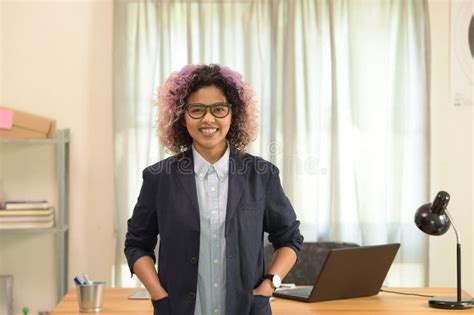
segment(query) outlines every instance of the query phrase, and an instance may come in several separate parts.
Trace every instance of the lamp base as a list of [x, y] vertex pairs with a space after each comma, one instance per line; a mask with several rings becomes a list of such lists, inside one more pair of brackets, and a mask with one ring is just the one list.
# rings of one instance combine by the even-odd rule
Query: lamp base
[[474, 301], [471, 299], [465, 298], [461, 298], [461, 301], [458, 301], [456, 297], [434, 297], [429, 299], [429, 306], [434, 308], [451, 309], [464, 309], [473, 308], [474, 306]]

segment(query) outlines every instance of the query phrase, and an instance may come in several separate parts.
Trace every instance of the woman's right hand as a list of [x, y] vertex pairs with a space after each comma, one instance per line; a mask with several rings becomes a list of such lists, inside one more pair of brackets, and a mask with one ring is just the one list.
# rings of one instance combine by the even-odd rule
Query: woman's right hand
[[162, 285], [158, 276], [155, 268], [153, 259], [148, 256], [143, 256], [136, 260], [133, 266], [133, 271], [137, 276], [143, 284], [149, 293], [152, 300], [159, 300], [164, 298], [168, 296], [168, 293]]
[[159, 293], [152, 295], [151, 294], [151, 299], [155, 301], [157, 301], [165, 298], [168, 297], [168, 293], [163, 289], [163, 291]]

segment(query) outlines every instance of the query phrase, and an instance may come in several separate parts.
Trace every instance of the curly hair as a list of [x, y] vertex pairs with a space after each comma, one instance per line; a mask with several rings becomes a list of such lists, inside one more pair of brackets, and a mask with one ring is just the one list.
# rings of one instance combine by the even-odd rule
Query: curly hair
[[254, 93], [250, 86], [245, 82], [240, 74], [222, 65], [212, 64], [208, 65], [188, 65], [182, 68], [180, 72], [175, 72], [159, 87], [157, 103], [158, 108], [157, 127], [158, 135], [161, 142], [168, 150], [174, 153], [181, 153], [191, 148], [192, 139], [187, 130], [184, 123], [185, 106], [190, 95], [201, 88], [208, 86], [215, 86], [223, 92], [228, 102], [232, 104], [232, 116], [230, 128], [226, 137], [231, 146], [243, 153], [250, 142], [254, 140], [257, 130], [257, 124], [256, 105], [254, 99]]

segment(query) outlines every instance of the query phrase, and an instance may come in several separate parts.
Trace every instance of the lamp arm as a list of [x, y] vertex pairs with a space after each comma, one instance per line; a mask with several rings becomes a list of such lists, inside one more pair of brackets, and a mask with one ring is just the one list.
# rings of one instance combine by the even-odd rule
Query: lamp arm
[[457, 229], [453, 219], [448, 210], [449, 209], [445, 209], [445, 213], [446, 213], [448, 217], [455, 232], [457, 243], [457, 244], [461, 244], [460, 236]]
[[462, 299], [461, 284], [461, 246], [460, 237], [453, 220], [446, 208], [445, 212], [451, 222], [451, 224], [453, 227], [456, 235], [457, 243], [456, 253], [457, 259], [457, 273], [457, 299], [458, 303], [460, 303]]

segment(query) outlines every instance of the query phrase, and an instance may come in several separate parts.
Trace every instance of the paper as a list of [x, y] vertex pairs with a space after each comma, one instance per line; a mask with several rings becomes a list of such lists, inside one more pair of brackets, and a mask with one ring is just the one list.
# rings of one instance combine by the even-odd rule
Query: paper
[[0, 129], [12, 129], [13, 123], [13, 112], [12, 110], [2, 109], [0, 107]]
[[134, 300], [138, 299], [140, 300], [144, 299], [145, 300], [150, 299], [150, 296], [147, 290], [141, 290], [137, 291], [128, 296], [128, 299]]
[[451, 102], [457, 106], [463, 106], [465, 105], [474, 106], [474, 15], [474, 2], [467, 0], [456, 0], [451, 2], [451, 55], [451, 79], [450, 83], [451, 97]]

